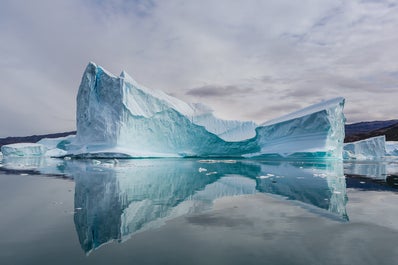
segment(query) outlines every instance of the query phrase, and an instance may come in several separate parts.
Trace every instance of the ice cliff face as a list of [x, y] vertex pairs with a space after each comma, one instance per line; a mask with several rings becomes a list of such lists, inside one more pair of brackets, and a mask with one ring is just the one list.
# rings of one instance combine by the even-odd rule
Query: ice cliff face
[[319, 103], [273, 120], [264, 123], [256, 129], [257, 133], [257, 141], [258, 145], [261, 149], [259, 153], [248, 155], [251, 156], [255, 155], [268, 156], [274, 154], [285, 157], [298, 158], [314, 158], [318, 157], [341, 158], [344, 136], [344, 124], [345, 120], [343, 112], [344, 102], [344, 98], [337, 98]]
[[70, 155], [87, 156], [121, 156], [138, 157], [197, 156], [204, 157], [208, 156], [287, 157], [294, 158], [313, 157], [341, 158], [344, 135], [344, 117], [343, 113], [344, 99], [338, 98], [320, 103], [302, 110], [258, 126], [252, 122], [229, 121], [221, 120], [213, 116], [212, 112], [200, 104], [188, 104], [157, 90], [148, 89], [138, 84], [124, 72], [118, 77], [111, 74], [99, 66], [91, 62], [84, 72], [77, 98], [77, 135], [68, 151]]
[[385, 135], [379, 136], [366, 139], [350, 143], [344, 144], [344, 149], [343, 158], [346, 159], [365, 160], [380, 159], [386, 155], [386, 146]]

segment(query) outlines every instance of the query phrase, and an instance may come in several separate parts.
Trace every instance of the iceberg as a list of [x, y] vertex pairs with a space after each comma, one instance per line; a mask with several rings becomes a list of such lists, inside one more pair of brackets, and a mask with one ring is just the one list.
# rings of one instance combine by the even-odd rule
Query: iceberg
[[385, 143], [386, 155], [391, 156], [398, 156], [398, 141], [386, 141]]
[[51, 138], [44, 138], [36, 143], [41, 144], [45, 146], [48, 150], [45, 154], [45, 156], [52, 157], [61, 157], [67, 155], [68, 153], [66, 150], [68, 145], [72, 142], [75, 137], [75, 135], [70, 135], [65, 137]]
[[66, 150], [67, 147], [75, 137], [73, 134], [69, 136], [56, 138], [44, 138], [36, 143], [20, 143], [4, 145], [1, 147], [1, 151], [4, 153], [4, 157], [33, 157], [37, 156], [56, 157], [61, 157], [67, 155], [68, 153]]
[[345, 159], [362, 160], [366, 160], [379, 159], [385, 156], [386, 152], [386, 146], [385, 135], [379, 136], [366, 139], [354, 142], [344, 144], [344, 148], [343, 157]]
[[56, 138], [44, 138], [36, 143], [20, 143], [4, 145], [0, 148], [4, 154], [4, 157], [34, 157], [38, 156], [53, 157], [62, 157], [68, 154], [66, 150], [67, 146], [71, 143], [75, 136], [70, 134], [69, 136]]
[[79, 157], [256, 157], [279, 158], [324, 158], [341, 159], [344, 135], [344, 117], [343, 112], [344, 98], [337, 98], [322, 102], [274, 120], [258, 125], [253, 122], [229, 121], [216, 118], [210, 109], [201, 104], [189, 104], [170, 96], [159, 90], [153, 90], [140, 85], [124, 71], [118, 77], [93, 63], [89, 63], [83, 75], [77, 98], [77, 134], [66, 147], [67, 155]]
[[46, 148], [50, 150], [53, 149], [59, 149], [64, 150], [66, 149], [66, 145], [70, 144], [71, 142], [75, 137], [75, 135], [70, 135], [65, 137], [51, 138], [44, 138], [37, 142], [39, 144], [46, 146]]
[[250, 121], [223, 120], [214, 116], [212, 110], [202, 104], [189, 104], [170, 96], [159, 90], [153, 90], [140, 85], [124, 71], [119, 76], [115, 76], [93, 63], [89, 63], [83, 75], [77, 98], [77, 132], [76, 136], [40, 140], [37, 144], [7, 145], [2, 148], [4, 156], [44, 156], [59, 157], [68, 156], [92, 158], [111, 157], [120, 157], [125, 158], [140, 157], [237, 157], [283, 159], [341, 159], [344, 134], [344, 117], [343, 112], [344, 98], [337, 98], [325, 101], [259, 125]]
[[47, 150], [47, 149], [44, 145], [36, 143], [17, 143], [13, 144], [4, 145], [1, 147], [1, 151], [4, 157], [5, 156], [24, 157], [43, 156]]

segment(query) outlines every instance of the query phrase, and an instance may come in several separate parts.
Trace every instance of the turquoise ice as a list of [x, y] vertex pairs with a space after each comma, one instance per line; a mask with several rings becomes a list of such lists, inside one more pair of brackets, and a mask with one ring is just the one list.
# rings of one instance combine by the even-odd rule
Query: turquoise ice
[[227, 121], [216, 118], [208, 108], [201, 104], [189, 104], [168, 95], [158, 90], [154, 90], [141, 86], [123, 71], [120, 76], [115, 76], [93, 63], [89, 63], [83, 75], [77, 98], [77, 135], [68, 148], [68, 155], [83, 157], [254, 157], [281, 158], [322, 158], [341, 159], [344, 135], [344, 117], [343, 112], [344, 98], [331, 99], [259, 125], [253, 122]]

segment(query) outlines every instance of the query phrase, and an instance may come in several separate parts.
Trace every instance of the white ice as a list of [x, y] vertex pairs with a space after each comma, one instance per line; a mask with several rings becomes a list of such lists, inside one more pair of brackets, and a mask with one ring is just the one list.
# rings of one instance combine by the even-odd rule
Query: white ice
[[210, 109], [201, 104], [189, 104], [168, 95], [161, 91], [146, 88], [140, 85], [124, 72], [118, 77], [111, 74], [93, 63], [89, 63], [83, 75], [77, 98], [77, 136], [68, 147], [68, 155], [89, 156], [166, 157], [176, 157], [197, 156], [202, 157], [217, 156], [246, 157], [263, 156], [277, 157], [326, 158], [341, 159], [344, 132], [343, 97], [322, 102], [258, 126], [253, 122], [227, 121], [216, 118]]
[[344, 148], [343, 157], [344, 159], [365, 160], [370, 160], [379, 159], [385, 156], [386, 152], [386, 146], [385, 135], [379, 136], [366, 139], [354, 142], [344, 144]]
[[43, 156], [47, 150], [47, 149], [44, 145], [35, 143], [17, 143], [13, 144], [4, 145], [1, 147], [1, 151], [6, 158], [6, 156], [23, 157]]
[[212, 110], [202, 104], [188, 104], [161, 91], [147, 88], [140, 85], [123, 71], [119, 77], [115, 76], [93, 63], [89, 63], [83, 75], [77, 98], [77, 135], [53, 139], [43, 139], [36, 144], [26, 144], [17, 148], [9, 145], [2, 148], [4, 155], [25, 155], [103, 157], [214, 157], [220, 156], [239, 157], [296, 158], [322, 158], [341, 159], [344, 134], [344, 117], [343, 112], [344, 98], [337, 98], [319, 103], [259, 125], [250, 121], [245, 122], [219, 119], [213, 115]]
[[386, 151], [386, 155], [391, 156], [398, 156], [398, 141], [386, 141], [385, 145]]

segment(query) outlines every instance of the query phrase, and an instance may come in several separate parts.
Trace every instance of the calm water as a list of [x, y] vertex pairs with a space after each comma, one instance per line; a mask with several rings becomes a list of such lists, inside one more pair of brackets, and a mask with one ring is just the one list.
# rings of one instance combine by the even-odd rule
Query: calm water
[[191, 159], [109, 160], [4, 159], [0, 164], [0, 264], [245, 264], [398, 264], [398, 164], [394, 162], [340, 163], [274, 162], [243, 160], [199, 160]]

